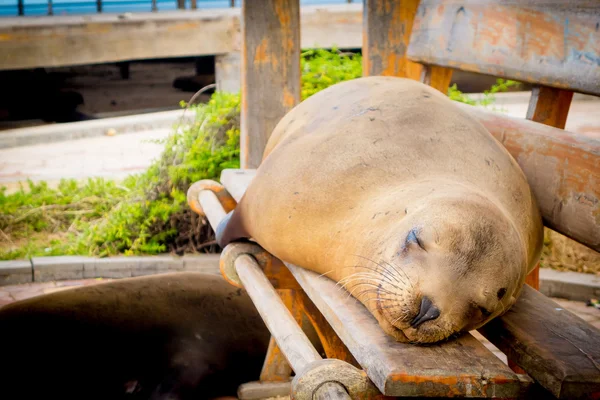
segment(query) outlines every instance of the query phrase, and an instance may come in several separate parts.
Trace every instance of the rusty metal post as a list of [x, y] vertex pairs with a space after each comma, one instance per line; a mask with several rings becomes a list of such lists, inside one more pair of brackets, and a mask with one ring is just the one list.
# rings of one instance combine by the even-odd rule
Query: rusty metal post
[[265, 146], [270, 135], [281, 118], [300, 101], [300, 13], [299, 0], [266, 0], [262, 1], [244, 1], [242, 5], [243, 22], [242, 27], [242, 63], [241, 160], [241, 168], [256, 168], [260, 164]]
[[363, 0], [363, 75], [367, 76], [380, 75], [406, 77], [418, 80], [421, 74], [421, 65], [410, 61], [406, 57], [414, 18], [419, 4], [419, 0]]

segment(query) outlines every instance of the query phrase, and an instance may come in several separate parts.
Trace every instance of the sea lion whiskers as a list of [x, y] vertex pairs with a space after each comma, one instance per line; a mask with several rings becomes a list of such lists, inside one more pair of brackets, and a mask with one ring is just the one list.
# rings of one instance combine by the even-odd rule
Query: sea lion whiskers
[[[347, 277], [340, 280], [339, 283], [344, 282], [350, 281], [351, 279], [349, 278], [355, 278], [362, 277], [366, 279], [370, 279], [376, 282], [382, 281], [387, 284], [399, 290], [403, 289], [399, 287], [393, 283], [388, 280], [384, 279], [380, 279], [383, 277], [372, 272], [358, 272], [352, 274]], [[347, 283], [343, 284], [346, 285]], [[358, 268], [360, 267], [355, 267]]]
[[393, 272], [399, 272], [392, 269], [392, 271], [389, 271], [387, 267], [373, 260], [363, 256], [354, 254], [354, 256], [365, 259], [366, 260], [373, 263], [382, 268], [382, 271], [384, 271], [388, 273], [391, 276], [399, 283], [400, 283], [400, 279], [399, 281], [398, 278]]
[[398, 272], [398, 269], [400, 269], [406, 278], [413, 289], [414, 289], [414, 287], [410, 278], [406, 272], [401, 266], [394, 264], [391, 263], [387, 261], [382, 261], [384, 262], [391, 268], [395, 271]]
[[[383, 279], [389, 284], [399, 289], [400, 291], [400, 288], [391, 280], [390, 276], [383, 274], [382, 275], [382, 271], [375, 268], [371, 268], [363, 265], [352, 265], [354, 266], [350, 266], [340, 267], [343, 269], [348, 268], [361, 269], [365, 269], [371, 271], [372, 271], [373, 275], [377, 277], [378, 280]], [[397, 283], [401, 283], [398, 280]], [[351, 276], [354, 275], [353, 273]], [[349, 277], [344, 278], [345, 279]]]

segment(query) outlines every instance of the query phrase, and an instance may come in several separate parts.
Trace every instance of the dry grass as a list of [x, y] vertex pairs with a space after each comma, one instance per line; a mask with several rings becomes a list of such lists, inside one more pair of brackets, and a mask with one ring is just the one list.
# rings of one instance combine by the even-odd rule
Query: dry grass
[[600, 253], [594, 251], [552, 230], [545, 228], [544, 241], [544, 245], [541, 262], [542, 267], [550, 268], [563, 271], [570, 271], [587, 273], [600, 275]]

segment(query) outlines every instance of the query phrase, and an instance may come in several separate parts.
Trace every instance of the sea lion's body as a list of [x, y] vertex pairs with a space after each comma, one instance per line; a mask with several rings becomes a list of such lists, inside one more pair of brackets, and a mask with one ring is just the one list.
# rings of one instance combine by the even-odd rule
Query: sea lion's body
[[[343, 283], [371, 310], [385, 329], [402, 340], [417, 341], [438, 341], [458, 330], [478, 326], [463, 305], [454, 306], [453, 292], [479, 287], [478, 301], [498, 315], [513, 303], [528, 272], [535, 267], [542, 245], [542, 223], [537, 206], [522, 171], [503, 146], [480, 124], [439, 92], [421, 83], [401, 78], [371, 77], [341, 83], [316, 94], [296, 107], [281, 120], [272, 134], [256, 176], [219, 236], [222, 244], [248, 236], [283, 260], [328, 276]], [[418, 304], [423, 293], [453, 308], [441, 327], [410, 331], [409, 321], [419, 314]], [[375, 286], [382, 286], [372, 274], [380, 275], [388, 292], [395, 291], [404, 310], [391, 316], [381, 305], [382, 289], [375, 293]], [[410, 245], [429, 241], [426, 261]], [[499, 306], [486, 297], [491, 290], [499, 299], [508, 291], [511, 298]], [[498, 288], [491, 283], [495, 276], [504, 283]], [[410, 277], [406, 283], [397, 283], [407, 272]]]
[[2, 392], [9, 399], [40, 399], [44, 398], [79, 399], [208, 399], [220, 396], [236, 396], [238, 384], [258, 379], [264, 359], [270, 335], [254, 306], [245, 292], [228, 284], [219, 276], [199, 273], [178, 273], [126, 279], [53, 293], [13, 303], [0, 309], [1, 360], [3, 365]]

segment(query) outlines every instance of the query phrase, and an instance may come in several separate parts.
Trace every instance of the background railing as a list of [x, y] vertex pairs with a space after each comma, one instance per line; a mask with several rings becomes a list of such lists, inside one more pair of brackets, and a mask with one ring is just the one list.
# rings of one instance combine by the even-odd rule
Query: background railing
[[[145, 12], [154, 12], [181, 9], [191, 9], [239, 7], [243, 0], [93, 0], [89, 1], [75, 0], [0, 0], [0, 17], [29, 16], [56, 15], [74, 15], [104, 13]], [[359, 3], [362, 0], [301, 0], [301, 5]]]

